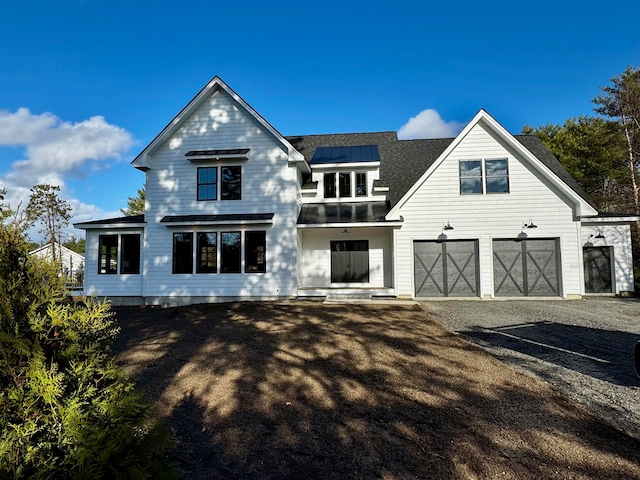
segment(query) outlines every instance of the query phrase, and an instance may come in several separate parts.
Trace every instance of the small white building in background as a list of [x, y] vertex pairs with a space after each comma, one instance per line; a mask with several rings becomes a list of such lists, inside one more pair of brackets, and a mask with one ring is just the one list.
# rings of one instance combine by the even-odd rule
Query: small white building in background
[[114, 304], [134, 303], [172, 305], [207, 302], [346, 295], [424, 298], [444, 297], [507, 298], [577, 298], [591, 294], [623, 294], [634, 290], [630, 223], [639, 220], [636, 216], [603, 214], [536, 136], [512, 135], [484, 110], [480, 110], [456, 138], [399, 140], [395, 132], [283, 136], [217, 76], [209, 82], [131, 163], [146, 174], [146, 202], [144, 215], [83, 222], [74, 226], [86, 230], [85, 294], [110, 297]]
[[[60, 261], [63, 274], [68, 275], [83, 269], [85, 260], [84, 256], [56, 242], [55, 245], [55, 255], [57, 260]], [[50, 261], [53, 260], [53, 254], [52, 247], [50, 243], [47, 244], [28, 253], [38, 258], [46, 259]]]

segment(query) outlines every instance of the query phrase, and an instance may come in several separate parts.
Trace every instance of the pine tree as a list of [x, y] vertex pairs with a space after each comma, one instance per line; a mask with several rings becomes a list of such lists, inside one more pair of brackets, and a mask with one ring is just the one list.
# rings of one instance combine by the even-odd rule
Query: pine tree
[[0, 478], [35, 479], [165, 478], [173, 476], [174, 470], [167, 465], [164, 454], [170, 444], [162, 429], [149, 420], [147, 406], [123, 371], [114, 364], [109, 349], [119, 330], [107, 303], [87, 299], [81, 303], [75, 303], [65, 296], [64, 288], [54, 266], [28, 256], [23, 224], [15, 222], [0, 224], [0, 413]]

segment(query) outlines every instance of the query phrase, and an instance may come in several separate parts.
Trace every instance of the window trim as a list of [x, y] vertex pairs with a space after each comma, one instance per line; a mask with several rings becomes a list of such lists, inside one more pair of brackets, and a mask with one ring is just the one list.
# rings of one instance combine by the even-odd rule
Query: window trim
[[[483, 158], [459, 160], [459, 173], [458, 177], [459, 185], [459, 195], [482, 195], [507, 194], [511, 193], [510, 188], [510, 184], [509, 161], [508, 157], [496, 158]], [[506, 161], [506, 175], [497, 175], [487, 176], [487, 162], [492, 162], [495, 161]], [[480, 162], [480, 175], [474, 175], [462, 176], [462, 164], [469, 162]], [[487, 187], [489, 178], [493, 179], [500, 178], [506, 178], [506, 191], [488, 191]], [[481, 191], [477, 192], [464, 192], [462, 180], [466, 178], [469, 179], [480, 179], [480, 183]]]

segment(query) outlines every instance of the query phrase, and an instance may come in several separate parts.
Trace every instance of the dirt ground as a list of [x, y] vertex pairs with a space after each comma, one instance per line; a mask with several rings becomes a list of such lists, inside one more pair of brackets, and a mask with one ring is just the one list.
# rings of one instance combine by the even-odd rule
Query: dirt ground
[[163, 419], [176, 436], [175, 457], [186, 479], [294, 479], [302, 478], [361, 479], [588, 478], [640, 478], [640, 442], [616, 430], [549, 385], [504, 365], [484, 351], [447, 332], [419, 306], [383, 305], [328, 305], [312, 302], [201, 305], [169, 309], [147, 308], [120, 308], [116, 310], [122, 333], [114, 346], [118, 363], [125, 367], [154, 404], [154, 414]]

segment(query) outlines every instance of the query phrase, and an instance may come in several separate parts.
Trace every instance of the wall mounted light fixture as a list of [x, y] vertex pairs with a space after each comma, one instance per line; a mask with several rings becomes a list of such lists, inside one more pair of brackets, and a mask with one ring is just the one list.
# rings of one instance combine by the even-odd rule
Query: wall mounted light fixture
[[532, 220], [530, 218], [529, 222], [525, 222], [523, 225], [523, 230], [524, 228], [529, 229], [533, 228], [537, 228], [539, 227], [535, 224], [534, 224]]
[[444, 225], [443, 226], [443, 230], [453, 230], [454, 228], [455, 227], [451, 226], [449, 221], [446, 221], [448, 222]]
[[600, 230], [597, 230], [595, 234], [593, 233], [589, 235], [589, 238], [604, 239], [605, 237]]

